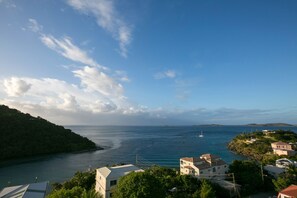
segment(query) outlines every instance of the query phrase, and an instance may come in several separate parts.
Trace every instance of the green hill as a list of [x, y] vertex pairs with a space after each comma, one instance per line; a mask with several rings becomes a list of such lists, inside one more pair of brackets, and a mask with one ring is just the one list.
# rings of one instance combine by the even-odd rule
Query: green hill
[[[280, 141], [292, 144], [294, 150], [296, 150], [297, 134], [291, 131], [279, 130], [274, 131], [274, 132], [266, 134], [262, 132], [243, 133], [235, 137], [229, 142], [228, 147], [230, 150], [255, 160], [263, 162], [264, 164], [273, 162], [277, 159], [283, 157], [276, 155], [272, 153], [271, 143]], [[289, 157], [296, 161], [296, 156], [292, 157]]]
[[61, 126], [56, 125], [46, 120], [39, 117], [35, 118], [29, 114], [25, 114], [15, 109], [11, 109], [5, 105], [0, 105], [0, 160], [11, 159], [16, 158], [33, 156], [37, 155], [70, 152], [99, 149], [94, 142], [88, 139], [72, 132], [72, 131]]

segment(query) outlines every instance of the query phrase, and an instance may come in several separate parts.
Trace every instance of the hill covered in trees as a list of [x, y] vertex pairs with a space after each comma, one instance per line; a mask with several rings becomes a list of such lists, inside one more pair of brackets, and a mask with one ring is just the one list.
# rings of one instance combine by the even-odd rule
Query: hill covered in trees
[[[247, 133], [243, 133], [239, 135], [234, 138], [229, 142], [228, 147], [230, 150], [248, 157], [255, 160], [260, 161], [265, 164], [274, 163], [276, 159], [280, 158], [282, 157], [274, 154], [271, 147], [271, 143], [280, 141], [282, 142], [291, 143], [294, 149], [296, 150], [297, 134], [291, 131], [278, 130], [271, 133], [255, 132]], [[296, 157], [289, 157], [295, 160], [296, 160]]]
[[5, 105], [0, 105], [0, 160], [12, 159], [16, 158], [33, 156], [37, 155], [79, 151], [101, 149], [95, 143], [88, 139], [72, 132], [72, 131], [61, 126], [56, 125], [40, 117], [35, 118], [29, 114], [25, 114], [15, 109], [11, 109]]

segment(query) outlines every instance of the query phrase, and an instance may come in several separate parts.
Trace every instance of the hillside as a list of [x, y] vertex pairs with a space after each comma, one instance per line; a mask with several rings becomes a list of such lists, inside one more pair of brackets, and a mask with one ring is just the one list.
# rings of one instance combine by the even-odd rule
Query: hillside
[[264, 134], [263, 132], [257, 132], [245, 133], [238, 135], [229, 142], [228, 147], [230, 150], [248, 157], [255, 160], [261, 161], [264, 163], [274, 162], [277, 158], [281, 158], [278, 156], [273, 154], [272, 152], [271, 143], [280, 141], [288, 143], [294, 143], [293, 148], [297, 149], [295, 144], [297, 141], [297, 134], [291, 131], [278, 130], [273, 133]]
[[0, 160], [32, 156], [44, 154], [49, 154], [65, 152], [69, 152], [89, 150], [93, 150], [98, 148], [95, 143], [86, 138], [74, 133], [70, 130], [60, 126], [51, 123], [46, 120], [39, 117], [35, 118], [29, 114], [25, 114], [15, 109], [11, 109], [5, 105], [0, 105]]

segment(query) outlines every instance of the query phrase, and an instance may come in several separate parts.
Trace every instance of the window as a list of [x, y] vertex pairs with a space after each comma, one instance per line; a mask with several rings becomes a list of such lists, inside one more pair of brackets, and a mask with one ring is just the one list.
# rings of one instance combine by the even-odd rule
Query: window
[[110, 198], [113, 196], [113, 193], [110, 193]]
[[183, 163], [182, 159], [180, 163], [183, 164]]
[[113, 186], [117, 184], [117, 180], [111, 180], [110, 182], [110, 186]]

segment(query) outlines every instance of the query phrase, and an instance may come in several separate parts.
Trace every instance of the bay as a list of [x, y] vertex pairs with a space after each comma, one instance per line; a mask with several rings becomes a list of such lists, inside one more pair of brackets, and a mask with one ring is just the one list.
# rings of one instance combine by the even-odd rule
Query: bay
[[[234, 137], [240, 133], [266, 129], [274, 130], [279, 129], [288, 129], [297, 132], [297, 127], [273, 127], [229, 126], [130, 126], [65, 126], [74, 132], [89, 138], [97, 144], [104, 147], [106, 149], [91, 152], [64, 154], [41, 156], [4, 162], [0, 162], [0, 189], [6, 186], [30, 183], [37, 181], [61, 182], [71, 178], [76, 171], [82, 171], [103, 166], [124, 163], [140, 163], [148, 165], [153, 165], [153, 164], [170, 167], [179, 167], [179, 158], [184, 157], [199, 156], [205, 153], [215, 154], [221, 156], [226, 162], [230, 163], [236, 159], [246, 159], [242, 156], [230, 152], [227, 148], [227, 143]], [[198, 137], [203, 130], [203, 138]]]

